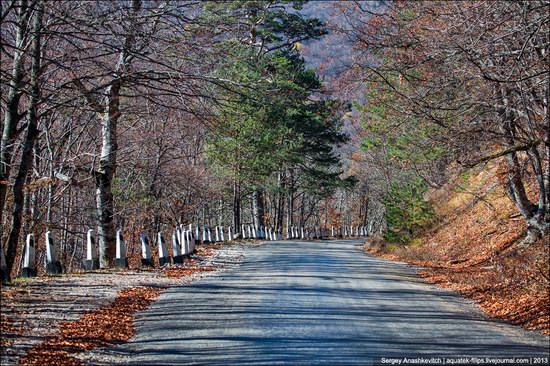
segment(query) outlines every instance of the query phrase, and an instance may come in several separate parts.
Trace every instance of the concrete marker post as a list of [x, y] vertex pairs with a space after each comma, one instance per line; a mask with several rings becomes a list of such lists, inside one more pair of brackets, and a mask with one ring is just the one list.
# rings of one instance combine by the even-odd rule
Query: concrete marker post
[[100, 268], [98, 252], [97, 248], [95, 244], [95, 239], [93, 235], [93, 231], [91, 228], [87, 233], [87, 254], [86, 259], [84, 263], [86, 270], [96, 270]]
[[189, 259], [196, 251], [196, 247], [195, 242], [192, 237], [191, 232], [188, 232], [188, 238], [187, 242], [189, 255]]
[[202, 243], [205, 244], [210, 243], [210, 241], [208, 237], [208, 233], [207, 226], [205, 225], [203, 225], [202, 234]]
[[231, 243], [234, 240], [232, 231], [232, 227], [230, 225], [228, 228], [228, 239]]
[[33, 277], [37, 275], [36, 269], [35, 254], [35, 249], [34, 234], [28, 234], [26, 240], [25, 251], [22, 272], [22, 277]]
[[187, 233], [188, 237], [188, 243], [190, 251], [189, 255], [193, 254], [195, 251], [195, 249], [197, 241], [193, 234], [192, 228], [192, 224], [189, 224], [189, 230]]
[[305, 238], [305, 234], [304, 227], [301, 227], [301, 237], [300, 235], [301, 240], [304, 240]]
[[0, 248], [0, 281], [1, 283], [5, 283], [10, 281], [10, 276], [7, 269], [7, 265], [4, 254], [3, 250]]
[[199, 243], [199, 245], [201, 241], [200, 230], [199, 225], [197, 225], [195, 229], [196, 229], [195, 232], [195, 237], [196, 243]]
[[182, 238], [180, 245], [181, 243], [181, 251], [182, 257], [188, 257], [190, 250], [190, 244], [188, 238], [190, 231], [186, 230], [184, 230], [182, 231], [181, 240]]
[[116, 248], [115, 267], [120, 268], [128, 268], [128, 260], [126, 255], [126, 251], [124, 239], [121, 230], [117, 230], [116, 235]]
[[141, 261], [142, 266], [154, 267], [153, 266], [153, 264], [151, 254], [150, 245], [147, 232], [146, 231], [140, 233], [141, 249], [142, 256]]
[[212, 231], [210, 226], [207, 226], [208, 238], [209, 242], [212, 243], [214, 242], [212, 236]]
[[[186, 233], [185, 226], [181, 225], [179, 233], [179, 240], [178, 238], [180, 245], [180, 254], [182, 257], [182, 261], [183, 259], [187, 253], [185, 251], [185, 236], [187, 235]], [[189, 230], [193, 230], [193, 228], [189, 226]]]
[[176, 264], [183, 264], [184, 259], [181, 250], [180, 244], [179, 237], [181, 237], [180, 233], [181, 229], [177, 226], [172, 235], [172, 239], [173, 259], [173, 263]]
[[163, 236], [161, 232], [160, 231], [157, 235], [158, 254], [159, 256], [159, 266], [169, 265], [170, 263], [170, 257], [169, 257], [165, 241]]
[[56, 248], [55, 248], [53, 239], [50, 231], [47, 231], [45, 235], [46, 243], [46, 272], [50, 274], [62, 274], [62, 267], [58, 257]]

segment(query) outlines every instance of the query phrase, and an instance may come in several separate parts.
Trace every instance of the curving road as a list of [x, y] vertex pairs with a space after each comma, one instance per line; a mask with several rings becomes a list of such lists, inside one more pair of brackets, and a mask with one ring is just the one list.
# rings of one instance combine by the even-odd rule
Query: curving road
[[136, 336], [129, 342], [107, 350], [92, 359], [92, 363], [149, 364], [175, 365], [188, 364], [214, 364], [223, 365], [246, 364], [320, 364], [367, 365], [384, 357], [474, 357], [547, 356], [549, 338], [497, 321], [488, 319], [471, 303], [452, 292], [426, 283], [417, 276], [413, 267], [403, 263], [390, 262], [366, 255], [357, 248], [359, 241], [304, 242], [296, 241], [281, 241], [246, 249], [246, 257], [241, 265], [191, 285], [171, 288], [149, 309], [138, 316]]

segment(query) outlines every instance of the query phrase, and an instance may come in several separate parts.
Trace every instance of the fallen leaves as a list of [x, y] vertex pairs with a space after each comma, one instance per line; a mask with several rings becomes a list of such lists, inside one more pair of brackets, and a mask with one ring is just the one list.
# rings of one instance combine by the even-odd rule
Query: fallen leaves
[[28, 350], [26, 356], [20, 359], [20, 364], [27, 365], [82, 365], [81, 361], [70, 355], [76, 353], [125, 341], [131, 338], [134, 334], [134, 317], [136, 312], [144, 310], [156, 299], [164, 288], [148, 286], [146, 287], [136, 287], [125, 289], [119, 292], [117, 297], [111, 304], [87, 313], [78, 320], [61, 324], [59, 334], [49, 339], [45, 342]]
[[476, 194], [470, 195], [455, 189], [457, 182], [450, 182], [447, 187], [430, 192], [429, 198], [436, 208], [438, 223], [418, 239], [422, 244], [411, 246], [390, 246], [378, 238], [366, 245], [365, 249], [373, 254], [391, 260], [403, 261], [424, 267], [419, 273], [428, 281], [443, 287], [450, 288], [475, 300], [488, 315], [515, 323], [527, 329], [536, 330], [544, 334], [550, 334], [550, 290], [549, 269], [550, 249], [546, 238], [526, 248], [518, 248], [518, 244], [525, 235], [526, 225], [525, 220], [517, 220], [517, 210], [498, 183], [494, 167], [488, 167], [489, 171], [471, 172], [467, 190]]
[[164, 276], [170, 278], [182, 278], [187, 277], [195, 273], [206, 272], [211, 271], [215, 271], [218, 269], [215, 267], [210, 267], [196, 266], [186, 267], [175, 266], [171, 267], [167, 267], [162, 270]]
[[195, 273], [214, 271], [224, 267], [209, 257], [218, 255], [221, 245], [198, 246], [198, 254], [181, 265], [174, 265], [161, 268], [142, 268], [133, 270], [97, 271], [83, 275], [75, 274], [51, 281], [43, 277], [37, 277], [29, 281], [15, 283], [14, 286], [2, 287], [1, 296], [2, 302], [0, 328], [2, 335], [2, 354], [2, 364], [55, 365], [82, 365], [81, 361], [74, 354], [126, 341], [135, 334], [133, 326], [135, 313], [144, 309], [157, 297], [163, 288], [181, 284], [180, 278], [187, 278]]

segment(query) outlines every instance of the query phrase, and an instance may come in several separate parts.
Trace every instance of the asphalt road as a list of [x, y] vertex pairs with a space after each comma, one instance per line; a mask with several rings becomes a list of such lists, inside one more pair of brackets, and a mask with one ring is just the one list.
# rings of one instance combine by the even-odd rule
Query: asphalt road
[[521, 357], [548, 356], [549, 338], [499, 321], [486, 318], [475, 305], [452, 292], [426, 283], [417, 276], [413, 267], [368, 256], [355, 247], [360, 241], [305, 242], [284, 241], [247, 249], [245, 260], [240, 266], [207, 278], [199, 283], [168, 289], [151, 308], [139, 314], [137, 321], [137, 335], [129, 342], [104, 351], [92, 363], [155, 364], [217, 364], [222, 365], [245, 364], [319, 364], [368, 365], [382, 357]]

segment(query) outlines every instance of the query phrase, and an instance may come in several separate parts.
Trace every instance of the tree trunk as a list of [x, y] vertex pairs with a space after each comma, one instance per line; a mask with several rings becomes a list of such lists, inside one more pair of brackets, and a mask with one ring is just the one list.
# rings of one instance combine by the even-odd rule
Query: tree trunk
[[41, 70], [41, 40], [42, 12], [39, 10], [36, 12], [32, 27], [32, 55], [31, 78], [30, 82], [31, 90], [27, 115], [27, 129], [25, 138], [23, 142], [22, 154], [18, 170], [13, 187], [13, 201], [11, 225], [11, 229], [8, 237], [7, 246], [6, 261], [8, 273], [10, 273], [15, 263], [17, 248], [19, 241], [25, 202], [24, 192], [24, 188], [28, 173], [32, 167], [33, 159], [34, 144], [38, 133], [37, 125], [38, 119], [37, 106], [39, 98], [39, 79]]
[[282, 229], [283, 225], [284, 215], [284, 207], [285, 195], [283, 191], [284, 187], [284, 178], [282, 175], [282, 173], [278, 173], [278, 179], [279, 191], [277, 194], [278, 198], [275, 226], [278, 229]]
[[[544, 221], [544, 214], [539, 214], [538, 206], [532, 203], [528, 198], [522, 178], [520, 165], [517, 152], [513, 151], [506, 156], [508, 167], [508, 175], [507, 186], [509, 195], [521, 214], [526, 220], [528, 224], [526, 243], [532, 243], [543, 235], [548, 233], [549, 227], [549, 223]], [[516, 128], [514, 114], [509, 107], [509, 91], [502, 87], [500, 90], [504, 108], [501, 112], [504, 117], [503, 126], [503, 131], [506, 138], [507, 147], [514, 147], [516, 142], [515, 137]], [[544, 190], [539, 194], [544, 195]], [[535, 173], [537, 173], [537, 167], [535, 167]]]
[[255, 227], [258, 228], [261, 226], [264, 226], [264, 196], [263, 192], [258, 190], [254, 190], [252, 197], [253, 220]]
[[235, 178], [233, 186], [233, 220], [234, 232], [236, 233], [240, 232], [241, 222], [241, 201], [240, 184]]
[[107, 105], [108, 104], [107, 112], [102, 120], [102, 147], [98, 170], [95, 172], [96, 192], [96, 207], [98, 238], [100, 261], [100, 267], [105, 268], [110, 267], [115, 257], [116, 248], [115, 243], [114, 210], [112, 188], [112, 183], [113, 177], [116, 171], [116, 155], [118, 147], [117, 142], [117, 123], [120, 116], [119, 104], [120, 80], [115, 80], [108, 89]]
[[[18, 124], [24, 115], [19, 113], [19, 104], [22, 93], [22, 87], [25, 47], [28, 35], [28, 22], [31, 11], [26, 0], [19, 1], [19, 11], [16, 22], [17, 29], [10, 81], [7, 92], [6, 99], [4, 122], [2, 130], [2, 136], [0, 144], [0, 226], [3, 221], [3, 215], [11, 167], [12, 154], [16, 136]], [[0, 230], [0, 239], [3, 233]]]
[[117, 124], [121, 115], [120, 106], [120, 93], [123, 77], [126, 73], [131, 63], [133, 49], [139, 24], [137, 18], [142, 5], [140, 0], [132, 0], [132, 10], [135, 16], [124, 40], [124, 44], [114, 71], [117, 75], [106, 89], [105, 104], [102, 115], [102, 147], [98, 170], [95, 172], [96, 192], [96, 211], [98, 230], [98, 239], [100, 259], [100, 268], [110, 267], [114, 260], [116, 252], [114, 217], [114, 209], [112, 189], [112, 182], [116, 171], [118, 146], [117, 141]]

